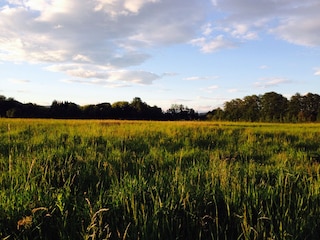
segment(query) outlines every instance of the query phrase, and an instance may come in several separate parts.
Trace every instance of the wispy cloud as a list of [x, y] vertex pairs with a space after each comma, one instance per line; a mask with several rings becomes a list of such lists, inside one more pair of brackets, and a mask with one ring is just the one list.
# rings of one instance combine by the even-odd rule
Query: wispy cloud
[[146, 85], [152, 84], [156, 80], [161, 78], [162, 76], [151, 72], [139, 70], [121, 70], [113, 69], [108, 67], [91, 65], [73, 64], [59, 64], [55, 65], [51, 65], [45, 69], [56, 72], [64, 72], [70, 76], [78, 79], [68, 80], [69, 81], [80, 83], [101, 84], [112, 82], [122, 82], [139, 84]]
[[177, 76], [179, 74], [175, 72], [166, 72], [161, 75], [163, 77]]
[[17, 84], [26, 84], [32, 82], [29, 80], [24, 79], [20, 79], [10, 78], [12, 79], [7, 79], [11, 82]]
[[267, 65], [261, 65], [260, 64], [259, 69], [268, 69], [270, 67]]
[[220, 88], [219, 87], [218, 85], [213, 85], [209, 86], [205, 88], [204, 88], [199, 89], [205, 92], [210, 93], [211, 93], [216, 90]]
[[314, 71], [314, 75], [319, 76], [320, 76], [320, 68], [314, 68], [315, 72]]
[[208, 80], [213, 80], [219, 78], [219, 76], [193, 76], [189, 77], [183, 78], [183, 80], [189, 81], [193, 81]]
[[275, 78], [261, 78], [260, 81], [255, 82], [254, 85], [255, 87], [260, 88], [267, 88], [280, 85], [281, 84], [287, 84], [293, 82], [285, 78], [273, 77]]
[[125, 82], [114, 82], [98, 79], [63, 79], [62, 82], [69, 83], [83, 84], [90, 85], [101, 85], [102, 87], [109, 88], [125, 88], [133, 86]]
[[227, 92], [232, 93], [240, 92], [242, 90], [235, 88], [230, 88], [232, 89], [228, 89]]
[[236, 43], [231, 41], [227, 39], [222, 35], [219, 35], [213, 38], [209, 37], [204, 37], [196, 38], [190, 41], [191, 44], [195, 46], [198, 46], [203, 53], [210, 53], [218, 51], [222, 49], [234, 48], [238, 45]]
[[205, 36], [209, 36], [213, 31], [214, 30], [211, 23], [207, 23], [203, 26], [202, 27], [202, 34]]

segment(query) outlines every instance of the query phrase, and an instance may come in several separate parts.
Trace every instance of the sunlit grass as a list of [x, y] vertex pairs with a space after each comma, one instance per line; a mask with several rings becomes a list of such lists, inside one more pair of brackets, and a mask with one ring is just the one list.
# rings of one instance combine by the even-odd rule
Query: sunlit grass
[[50, 120], [0, 119], [0, 217], [0, 237], [10, 239], [317, 239], [320, 234], [320, 124], [285, 124], [206, 122], [105, 121], [93, 120]]

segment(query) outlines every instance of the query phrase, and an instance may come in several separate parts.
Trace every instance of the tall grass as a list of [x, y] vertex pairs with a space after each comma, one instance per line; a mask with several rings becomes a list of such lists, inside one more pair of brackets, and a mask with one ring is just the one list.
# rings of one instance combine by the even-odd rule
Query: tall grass
[[317, 239], [320, 234], [320, 124], [280, 124], [209, 122], [166, 122], [112, 121], [37, 120], [0, 119], [0, 238], [5, 239], [231, 239]]

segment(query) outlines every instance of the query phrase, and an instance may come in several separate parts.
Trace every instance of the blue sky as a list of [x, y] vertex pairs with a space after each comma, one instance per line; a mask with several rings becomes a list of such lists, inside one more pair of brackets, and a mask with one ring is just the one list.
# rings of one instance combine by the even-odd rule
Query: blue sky
[[250, 95], [274, 91], [288, 98], [298, 92], [302, 94], [310, 92], [320, 94], [320, 2], [316, 0], [191, 0], [9, 0], [0, 0], [0, 94], [25, 103], [30, 102], [49, 106], [53, 100], [74, 102], [81, 105], [105, 102], [130, 101], [135, 97], [139, 97], [149, 105], [156, 105], [164, 110], [168, 109], [172, 104], [182, 104], [203, 113], [222, 106], [225, 101]]

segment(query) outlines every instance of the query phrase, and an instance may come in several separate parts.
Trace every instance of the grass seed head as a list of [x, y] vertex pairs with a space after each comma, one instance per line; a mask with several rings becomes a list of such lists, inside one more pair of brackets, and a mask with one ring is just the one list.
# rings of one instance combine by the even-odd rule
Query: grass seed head
[[32, 224], [32, 216], [26, 216], [24, 217], [17, 222], [17, 228], [18, 230], [27, 229], [31, 228]]

